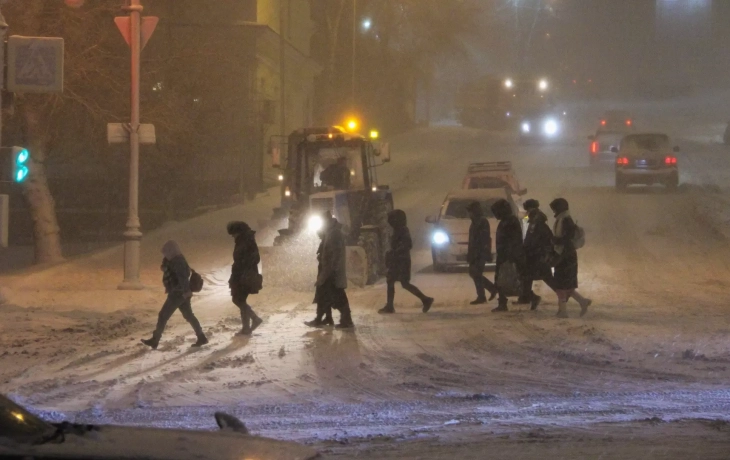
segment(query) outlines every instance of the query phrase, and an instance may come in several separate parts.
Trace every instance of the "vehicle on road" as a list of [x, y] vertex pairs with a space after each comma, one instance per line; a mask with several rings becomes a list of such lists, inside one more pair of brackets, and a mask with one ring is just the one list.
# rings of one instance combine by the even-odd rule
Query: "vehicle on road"
[[[282, 175], [282, 207], [275, 210], [275, 214], [284, 214], [288, 221], [287, 228], [281, 229], [275, 241], [275, 246], [297, 246], [297, 237], [307, 232], [313, 236], [322, 226], [321, 212], [330, 211], [345, 228], [347, 246], [359, 246], [364, 250], [367, 260], [367, 284], [372, 284], [385, 273], [385, 254], [389, 246], [390, 227], [387, 221], [387, 215], [393, 208], [393, 196], [389, 187], [378, 183], [377, 168], [390, 160], [390, 153], [387, 145], [337, 127], [303, 129], [290, 134], [288, 142], [288, 153]], [[333, 168], [341, 184], [333, 185], [326, 180], [328, 168]]]
[[215, 419], [221, 431], [201, 431], [103, 425], [83, 425], [67, 423], [49, 423], [0, 394], [0, 459], [58, 460], [62, 459], [83, 460], [117, 460], [123, 458], [136, 458], [152, 460], [238, 460], [246, 458], [266, 460], [304, 460], [318, 458], [318, 453], [311, 448], [288, 442], [250, 435], [242, 422], [234, 417], [223, 413], [215, 413]]
[[589, 156], [590, 164], [594, 165], [604, 162], [615, 163], [616, 155], [612, 150], [615, 146], [617, 149], [626, 133], [607, 131], [605, 132], [599, 132], [595, 135], [587, 137], [590, 142], [589, 151]]
[[521, 188], [515, 172], [510, 161], [493, 162], [470, 163], [461, 188], [465, 190], [488, 189], [492, 189], [496, 188], [501, 189], [507, 188], [512, 195], [512, 197], [519, 209], [522, 209], [522, 196], [527, 195], [527, 189]]
[[628, 111], [620, 110], [610, 110], [605, 112], [601, 118], [596, 131], [596, 134], [607, 132], [615, 132], [627, 134], [635, 132], [635, 128], [633, 119]]
[[467, 254], [469, 235], [469, 229], [471, 222], [467, 208], [470, 203], [476, 201], [481, 204], [485, 215], [490, 223], [493, 243], [495, 241], [498, 222], [494, 216], [491, 209], [492, 204], [501, 199], [506, 199], [511, 205], [515, 214], [520, 216], [523, 210], [519, 208], [512, 198], [510, 191], [506, 188], [482, 188], [484, 189], [457, 190], [450, 192], [445, 199], [438, 214], [426, 218], [426, 222], [434, 226], [431, 235], [431, 245], [434, 271], [442, 272], [451, 267], [468, 266]]
[[521, 119], [519, 130], [519, 139], [520, 143], [543, 142], [553, 141], [560, 138], [565, 128], [564, 116], [556, 110], [538, 110], [528, 111]]
[[624, 190], [628, 185], [635, 184], [651, 185], [660, 183], [670, 189], [676, 189], [679, 184], [679, 177], [678, 160], [674, 153], [679, 152], [679, 146], [671, 147], [669, 135], [658, 133], [642, 133], [629, 135], [623, 138], [618, 148], [613, 147], [612, 151], [617, 154], [615, 165], [615, 185], [617, 190]]

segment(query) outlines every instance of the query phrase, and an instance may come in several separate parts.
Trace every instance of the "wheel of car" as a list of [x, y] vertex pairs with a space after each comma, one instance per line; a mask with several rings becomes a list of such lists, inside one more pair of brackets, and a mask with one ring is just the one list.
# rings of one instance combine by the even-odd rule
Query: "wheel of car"
[[434, 251], [432, 250], [433, 271], [437, 273], [442, 273], [446, 271], [446, 269], [445, 265], [437, 262], [436, 256]]
[[678, 175], [673, 175], [668, 180], [665, 185], [668, 190], [674, 191], [678, 189], [679, 184], [679, 180]]

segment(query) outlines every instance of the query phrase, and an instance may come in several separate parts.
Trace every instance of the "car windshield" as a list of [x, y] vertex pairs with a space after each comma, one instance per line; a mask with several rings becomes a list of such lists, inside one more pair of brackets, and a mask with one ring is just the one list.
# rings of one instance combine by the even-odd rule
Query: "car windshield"
[[485, 200], [465, 199], [458, 199], [450, 200], [442, 217], [446, 219], [469, 219], [469, 214], [467, 208], [473, 201], [479, 201], [481, 205], [484, 215], [488, 218], [493, 218], [494, 216], [491, 209], [492, 205], [497, 201], [504, 198], [493, 197]]
[[648, 134], [650, 135], [637, 135], [627, 136], [622, 142], [621, 148], [636, 150], [642, 150], [657, 151], [665, 149], [669, 147], [669, 138], [665, 135]]
[[27, 443], [37, 441], [44, 436], [54, 431], [53, 426], [45, 422], [32, 414], [3, 395], [0, 395], [0, 437], [8, 438], [18, 442]]

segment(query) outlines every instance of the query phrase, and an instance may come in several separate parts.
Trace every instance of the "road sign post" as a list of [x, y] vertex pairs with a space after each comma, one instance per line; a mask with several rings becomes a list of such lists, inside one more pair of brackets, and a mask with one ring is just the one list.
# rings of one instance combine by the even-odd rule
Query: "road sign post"
[[118, 289], [125, 290], [139, 290], [144, 288], [140, 278], [140, 250], [142, 234], [140, 230], [139, 208], [139, 176], [140, 116], [140, 59], [143, 46], [151, 36], [157, 23], [157, 18], [144, 18], [145, 27], [141, 16], [143, 8], [139, 0], [129, 0], [129, 4], [122, 9], [129, 12], [129, 16], [114, 19], [117, 26], [131, 48], [131, 121], [129, 127], [130, 158], [129, 197], [129, 209], [125, 235], [124, 262], [124, 278]]

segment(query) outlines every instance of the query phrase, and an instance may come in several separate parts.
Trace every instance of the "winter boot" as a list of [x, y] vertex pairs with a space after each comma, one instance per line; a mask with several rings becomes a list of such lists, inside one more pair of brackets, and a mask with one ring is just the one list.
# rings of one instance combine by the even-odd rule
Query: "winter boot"
[[348, 310], [344, 311], [342, 311], [339, 324], [335, 326], [338, 329], [347, 329], [354, 328], [354, 324], [351, 317], [351, 313], [348, 308]]
[[565, 302], [559, 301], [558, 305], [559, 309], [556, 316], [559, 318], [568, 318], [569, 316], [567, 310], [567, 303]]
[[471, 302], [470, 301], [470, 305], [480, 305], [485, 304], [488, 302], [486, 298], [484, 298], [480, 297], [475, 300]]
[[148, 339], [142, 339], [141, 341], [144, 345], [148, 346], [154, 350], [158, 349], [159, 342], [161, 337], [154, 333], [153, 334], [152, 338]]
[[387, 305], [377, 311], [380, 314], [391, 314], [395, 313], [395, 310], [393, 306], [391, 305]]
[[583, 317], [587, 312], [588, 308], [592, 304], [592, 300], [584, 297], [575, 291], [571, 294], [571, 298], [575, 299], [580, 305], [581, 309], [580, 317]]
[[505, 312], [509, 311], [508, 308], [507, 304], [506, 302], [502, 303], [502, 301], [497, 307], [491, 310], [493, 312]]
[[251, 322], [252, 322], [251, 327], [251, 332], [255, 331], [263, 322], [263, 321], [264, 320], [259, 317], [254, 315]]
[[422, 308], [423, 313], [427, 313], [430, 309], [433, 304], [435, 299], [430, 297], [427, 297], [423, 302], [423, 310]]
[[197, 340], [192, 346], [191, 344], [191, 348], [199, 348], [209, 343], [208, 339], [205, 335], [201, 334], [202, 335], [197, 336]]
[[531, 310], [533, 311], [537, 310], [538, 307], [541, 301], [541, 297], [537, 295], [533, 295], [533, 297], [530, 303], [531, 305]]

